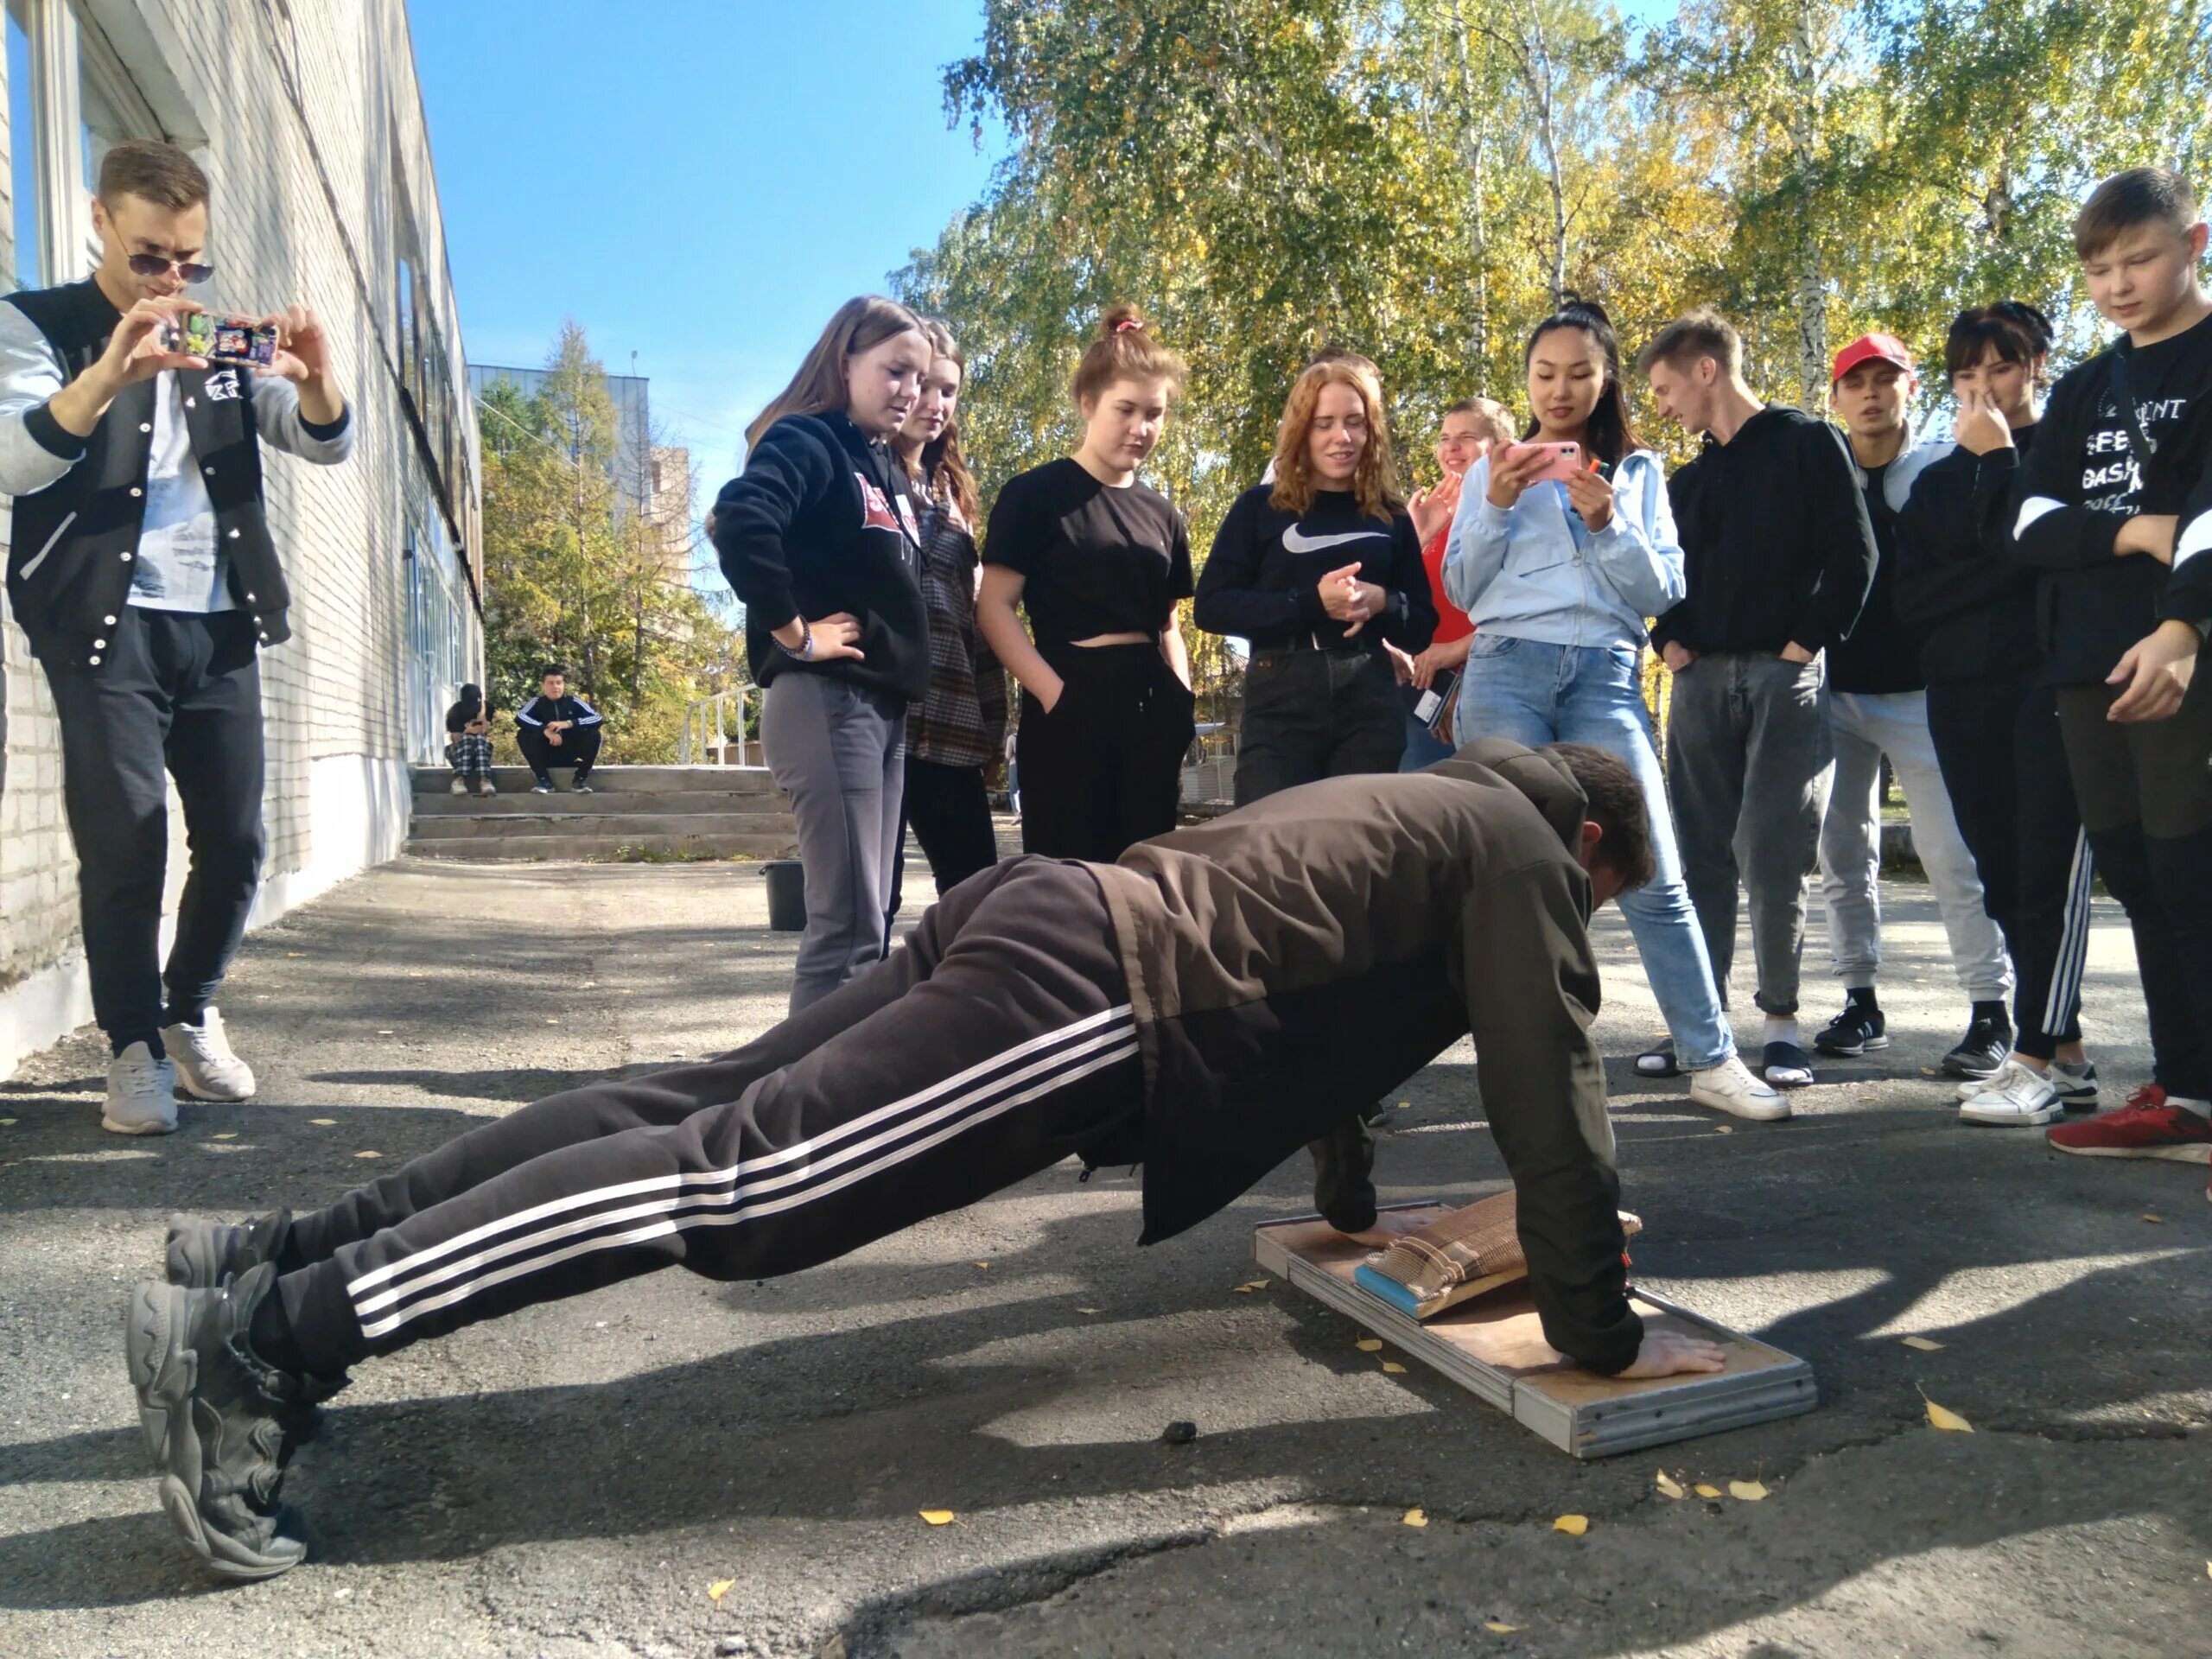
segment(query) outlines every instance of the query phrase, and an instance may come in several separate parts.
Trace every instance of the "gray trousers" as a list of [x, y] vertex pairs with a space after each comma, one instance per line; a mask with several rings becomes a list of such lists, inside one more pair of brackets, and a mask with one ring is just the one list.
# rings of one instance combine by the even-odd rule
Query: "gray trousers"
[[792, 804], [804, 876], [808, 920], [799, 942], [788, 1009], [796, 1014], [887, 954], [887, 904], [894, 861], [899, 854], [906, 699], [823, 672], [788, 670], [776, 676], [765, 694], [760, 728], [766, 757], [775, 780]]
[[1668, 781], [1684, 873], [1724, 1006], [1727, 1000], [1737, 929], [1738, 872], [1748, 896], [1757, 971], [1756, 1005], [1768, 1014], [1793, 1015], [1797, 1010], [1807, 899], [1805, 880], [1813, 872], [1834, 766], [1824, 658], [1800, 665], [1765, 653], [1713, 653], [1700, 658], [1674, 677], [1667, 746]]

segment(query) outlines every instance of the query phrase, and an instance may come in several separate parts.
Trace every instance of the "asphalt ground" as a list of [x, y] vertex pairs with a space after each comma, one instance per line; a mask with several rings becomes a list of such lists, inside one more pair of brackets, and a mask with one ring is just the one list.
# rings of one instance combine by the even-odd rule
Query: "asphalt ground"
[[[130, 1282], [156, 1272], [166, 1212], [314, 1205], [484, 1119], [588, 1077], [721, 1052], [780, 1016], [793, 937], [769, 932], [758, 870], [735, 866], [467, 867], [404, 860], [358, 879], [247, 941], [224, 1007], [262, 1091], [244, 1107], [188, 1106], [175, 1136], [124, 1141], [96, 1127], [105, 1046], [81, 1032], [0, 1086], [0, 1654], [433, 1656], [1014, 1655], [1937, 1656], [2212, 1656], [2212, 1285], [2203, 1166], [2058, 1157], [2037, 1133], [1961, 1127], [1932, 1067], [1966, 1019], [1924, 888], [1887, 884], [1891, 1051], [1827, 1066], [1785, 1125], [1720, 1121], [1630, 1069], [1657, 1020], [1617, 916], [1601, 925], [1608, 1004], [1602, 1023], [1640, 1283], [1808, 1359], [1822, 1399], [1810, 1415], [1582, 1465], [1417, 1364], [1388, 1375], [1348, 1321], [1282, 1287], [1246, 1294], [1253, 1224], [1305, 1207], [1305, 1169], [1288, 1164], [1230, 1211], [1166, 1245], [1139, 1250], [1136, 1182], [1058, 1168], [993, 1199], [791, 1279], [721, 1286], [676, 1271], [470, 1329], [364, 1367], [288, 1477], [315, 1554], [285, 1578], [239, 1590], [207, 1586], [159, 1515], [121, 1364], [120, 1308]], [[1464, 1043], [1401, 1089], [1380, 1160], [1385, 1197], [1471, 1198], [1503, 1187]], [[2124, 925], [2101, 904], [2086, 1016], [2110, 1104], [2148, 1075], [2143, 1014]], [[1766, 1498], [1671, 1501], [1655, 1489], [1662, 1467], [1685, 1484], [1758, 1479]], [[1834, 1011], [1815, 904], [1808, 1015]], [[1931, 1428], [1926, 1400], [1964, 1415], [1972, 1434]], [[1192, 1444], [1160, 1440], [1172, 1420], [1198, 1426]]]

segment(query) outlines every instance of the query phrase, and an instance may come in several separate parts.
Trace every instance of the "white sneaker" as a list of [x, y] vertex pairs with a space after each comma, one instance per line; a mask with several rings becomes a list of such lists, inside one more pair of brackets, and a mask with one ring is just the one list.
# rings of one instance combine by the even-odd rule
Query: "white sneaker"
[[1753, 1075], [1737, 1056], [1732, 1055], [1719, 1065], [1690, 1073], [1690, 1097], [1693, 1103], [1751, 1120], [1775, 1121], [1790, 1118], [1793, 1110], [1785, 1098], [1775, 1089]]
[[2058, 1088], [2049, 1077], [2030, 1066], [2009, 1058], [1998, 1071], [1984, 1082], [1980, 1092], [1961, 1103], [1959, 1117], [1965, 1122], [1997, 1126], [2033, 1126], [2049, 1123], [2062, 1115], [2063, 1103]]
[[467, 785], [462, 778], [456, 776], [451, 781], [449, 791], [453, 796], [462, 796], [468, 792]]
[[257, 1083], [251, 1070], [231, 1050], [218, 1008], [211, 1006], [203, 1012], [203, 1023], [198, 1027], [180, 1023], [162, 1028], [162, 1039], [169, 1060], [174, 1063], [186, 1091], [199, 1100], [238, 1103], [253, 1096]]
[[156, 1058], [145, 1041], [131, 1043], [111, 1062], [101, 1126], [109, 1132], [132, 1136], [173, 1133], [177, 1127], [176, 1073], [168, 1058]]

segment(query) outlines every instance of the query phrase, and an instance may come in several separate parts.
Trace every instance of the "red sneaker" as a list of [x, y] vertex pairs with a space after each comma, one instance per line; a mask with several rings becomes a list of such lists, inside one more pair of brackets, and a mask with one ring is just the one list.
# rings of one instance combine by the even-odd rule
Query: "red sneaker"
[[2164, 1090], [2154, 1083], [2138, 1090], [2126, 1107], [2080, 1122], [2054, 1127], [2046, 1132], [2047, 1142], [2056, 1150], [2081, 1155], [2145, 1158], [2212, 1163], [2212, 1122], [2195, 1112], [2168, 1104]]

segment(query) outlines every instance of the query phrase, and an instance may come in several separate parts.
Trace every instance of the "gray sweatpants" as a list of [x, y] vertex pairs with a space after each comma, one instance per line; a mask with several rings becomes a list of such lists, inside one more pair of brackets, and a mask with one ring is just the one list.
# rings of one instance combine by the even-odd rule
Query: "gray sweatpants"
[[1736, 938], [1738, 869], [1748, 894], [1757, 971], [1756, 1005], [1768, 1014], [1793, 1015], [1797, 1010], [1806, 907], [1806, 878], [1812, 874], [1834, 764], [1824, 658], [1801, 665], [1766, 653], [1713, 653], [1700, 658], [1674, 677], [1667, 746], [1668, 781], [1686, 882], [1707, 945], [1717, 988], [1726, 1006]]
[[775, 677], [765, 694], [760, 728], [766, 758], [776, 781], [792, 804], [804, 877], [807, 920], [798, 950], [788, 1010], [796, 1014], [887, 954], [887, 907], [893, 862], [899, 854], [899, 810], [903, 784], [906, 701], [896, 693], [869, 688], [828, 673], [789, 669]]

